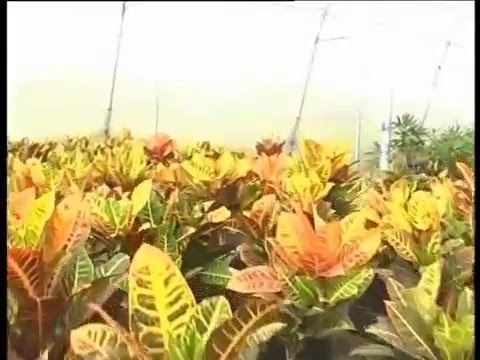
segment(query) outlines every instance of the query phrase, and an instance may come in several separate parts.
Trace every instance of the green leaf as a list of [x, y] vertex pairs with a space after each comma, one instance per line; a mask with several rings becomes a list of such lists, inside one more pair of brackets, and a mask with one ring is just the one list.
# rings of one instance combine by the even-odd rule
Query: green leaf
[[382, 316], [377, 318], [377, 322], [367, 327], [365, 331], [370, 334], [374, 335], [383, 341], [398, 349], [402, 349], [403, 345], [401, 340], [398, 334], [397, 334], [388, 317]]
[[68, 310], [66, 317], [66, 329], [72, 329], [77, 327], [89, 319], [95, 312], [88, 305], [93, 304], [100, 306], [104, 304], [108, 299], [118, 288], [120, 283], [126, 279], [127, 274], [123, 274], [121, 275], [116, 275], [112, 277], [108, 277], [96, 279], [87, 287], [81, 290], [73, 297], [71, 305]]
[[421, 269], [421, 278], [419, 283], [416, 288], [419, 291], [426, 295], [421, 298], [430, 303], [436, 303], [441, 282], [442, 265], [440, 261], [435, 262], [422, 268]]
[[317, 338], [324, 338], [343, 331], [355, 330], [355, 327], [349, 318], [348, 313], [351, 305], [351, 301], [344, 301], [333, 307], [329, 308], [324, 312], [304, 317], [303, 322], [306, 329], [305, 334], [307, 336], [311, 336]]
[[193, 330], [205, 340], [209, 338], [214, 330], [222, 323], [232, 317], [232, 314], [228, 300], [222, 296], [215, 296], [203, 300], [196, 306], [195, 311], [189, 323], [188, 328]]
[[447, 314], [442, 314], [438, 325], [434, 327], [433, 332], [436, 346], [440, 349], [444, 360], [453, 360], [471, 358], [473, 352], [474, 336], [474, 316], [472, 315], [464, 317], [458, 321], [453, 321]]
[[403, 344], [407, 347], [409, 351], [422, 356], [427, 359], [434, 360], [438, 359], [435, 353], [435, 349], [433, 341], [433, 330], [413, 308], [405, 307], [400, 304], [389, 301], [385, 301], [387, 314], [396, 332], [400, 337]]
[[205, 284], [214, 285], [226, 286], [231, 278], [231, 273], [229, 269], [229, 265], [231, 260], [233, 256], [228, 256], [228, 255], [216, 259], [212, 261], [201, 271], [199, 273], [200, 280]]
[[275, 335], [279, 332], [286, 327], [286, 324], [281, 322], [275, 322], [263, 326], [251, 334], [247, 337], [245, 349], [240, 353], [239, 358], [241, 360], [256, 360], [260, 351], [260, 345], [265, 343], [271, 339]]
[[393, 350], [389, 347], [384, 345], [378, 344], [364, 344], [357, 347], [349, 353], [349, 356], [363, 357], [367, 358], [376, 357], [390, 357], [395, 358], [395, 354]]
[[303, 310], [307, 310], [316, 307], [323, 307], [322, 301], [325, 301], [318, 283], [315, 279], [305, 276], [294, 276], [291, 280], [285, 279], [288, 297], [288, 300], [296, 307]]
[[51, 191], [43, 195], [34, 201], [26, 216], [25, 221], [25, 236], [24, 240], [27, 247], [31, 247], [37, 245], [46, 223], [51, 216], [54, 210], [55, 202], [55, 192]]
[[386, 274], [385, 272], [377, 271], [380, 277], [383, 281], [386, 287], [387, 293], [391, 301], [398, 303], [401, 303], [404, 307], [406, 304], [403, 293], [405, 293], [406, 289], [401, 283], [397, 281], [392, 277]]
[[438, 290], [440, 283], [439, 273], [435, 272], [440, 269], [433, 267], [431, 267], [422, 273], [422, 278], [417, 287], [407, 289], [402, 292], [402, 306], [406, 306], [416, 311], [429, 326], [433, 325], [436, 322], [441, 310], [437, 303], [436, 299], [438, 295]]
[[214, 330], [222, 323], [232, 317], [230, 305], [225, 297], [221, 296], [216, 296], [205, 299], [197, 305], [193, 314], [188, 323], [184, 334], [178, 339], [173, 339], [170, 348], [170, 353], [177, 359], [202, 359], [205, 345]]
[[66, 277], [65, 279], [67, 288], [70, 294], [76, 293], [89, 284], [94, 280], [95, 276], [93, 263], [83, 245], [78, 251], [71, 264], [71, 265], [67, 271]]
[[376, 323], [371, 325], [366, 328], [366, 332], [375, 336], [384, 342], [390, 345], [395, 349], [415, 359], [424, 360], [421, 356], [411, 352], [402, 342], [400, 338], [393, 327], [393, 326], [388, 318], [384, 316], [379, 316]]
[[94, 226], [95, 230], [99, 231], [102, 235], [110, 237], [117, 235], [117, 233], [125, 229], [131, 220], [131, 212], [132, 204], [130, 200], [126, 199], [122, 199], [118, 200], [113, 198], [105, 198], [92, 192], [88, 197], [94, 219]]
[[[117, 253], [111, 258], [106, 262], [100, 265], [95, 268], [95, 279], [105, 278], [109, 278], [111, 283], [115, 282], [119, 278], [117, 277], [124, 275], [128, 271], [130, 264], [130, 259], [128, 255], [121, 253]], [[128, 287], [128, 283], [126, 279], [119, 284], [119, 285], [125, 292]]]
[[353, 298], [358, 298], [363, 294], [370, 284], [374, 276], [374, 270], [367, 268], [353, 272], [346, 276], [339, 277], [325, 283], [326, 287], [325, 292], [325, 297], [331, 306], [336, 305], [338, 302]]
[[237, 310], [232, 318], [226, 321], [214, 331], [207, 343], [205, 353], [205, 360], [222, 360], [235, 359], [245, 347], [248, 336], [265, 325], [278, 321], [279, 311], [279, 304], [275, 302], [256, 301], [252, 301]]
[[147, 203], [149, 201], [152, 189], [152, 181], [153, 180], [149, 179], [142, 182], [136, 186], [131, 195], [132, 207], [132, 216], [135, 217], [144, 207]]
[[474, 314], [474, 296], [473, 291], [466, 287], [463, 290], [460, 294], [458, 300], [456, 314], [456, 318], [459, 319]]
[[176, 232], [178, 227], [176, 219], [169, 219], [158, 225], [156, 229], [156, 236], [154, 245], [159, 248], [170, 256], [175, 262], [180, 267], [181, 256], [179, 247], [180, 243], [179, 237], [178, 237]]

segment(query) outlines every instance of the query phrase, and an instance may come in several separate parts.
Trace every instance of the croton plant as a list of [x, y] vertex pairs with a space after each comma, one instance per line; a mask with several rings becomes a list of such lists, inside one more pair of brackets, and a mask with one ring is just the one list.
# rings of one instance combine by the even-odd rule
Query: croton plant
[[[206, 360], [264, 359], [272, 342], [281, 343], [285, 359], [301, 359], [306, 341], [334, 338], [340, 334], [357, 334], [362, 341], [350, 349], [352, 358], [379, 358], [444, 360], [473, 359], [474, 172], [464, 164], [458, 163], [455, 177], [445, 172], [435, 177], [371, 180], [360, 175], [345, 149], [307, 139], [302, 141], [298, 157], [283, 154], [283, 142], [267, 139], [256, 144], [256, 152], [243, 153], [217, 148], [207, 142], [182, 147], [164, 133], [144, 141], [133, 138], [128, 131], [101, 143], [85, 138], [69, 138], [63, 141], [36, 144], [26, 141], [9, 144], [7, 224], [8, 316], [8, 357], [14, 359], [139, 359]], [[351, 308], [364, 297], [375, 280], [384, 283], [383, 308], [378, 310], [376, 322], [359, 327], [349, 316]]]

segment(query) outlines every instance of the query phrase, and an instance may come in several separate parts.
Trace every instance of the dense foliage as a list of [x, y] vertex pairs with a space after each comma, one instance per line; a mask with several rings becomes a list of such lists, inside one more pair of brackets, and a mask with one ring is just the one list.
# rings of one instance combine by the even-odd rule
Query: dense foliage
[[[281, 344], [288, 359], [299, 359], [308, 339], [328, 339], [347, 332], [360, 334], [362, 340], [352, 352], [351, 357], [442, 360], [453, 359], [473, 359], [473, 209], [474, 175], [470, 165], [458, 162], [450, 171], [417, 179], [398, 177], [374, 181], [361, 177], [343, 149], [309, 140], [302, 141], [299, 158], [283, 155], [283, 143], [267, 139], [256, 145], [257, 154], [240, 153], [212, 147], [208, 142], [181, 148], [167, 135], [158, 135], [144, 142], [125, 132], [105, 142], [94, 142], [86, 138], [70, 138], [60, 142], [33, 143], [26, 141], [9, 144], [8, 167], [8, 335], [9, 357], [28, 359], [197, 359], [220, 360], [261, 358], [272, 338]], [[362, 299], [375, 278], [384, 283], [387, 293], [375, 322], [363, 328], [349, 318], [349, 309]], [[400, 144], [407, 153], [410, 145]]]
[[[395, 173], [403, 175], [425, 173], [431, 175], [437, 175], [446, 169], [453, 175], [459, 175], [456, 169], [456, 163], [461, 162], [473, 168], [474, 156], [474, 139], [473, 128], [468, 127], [457, 124], [441, 129], [430, 129], [423, 126], [420, 121], [410, 114], [404, 114], [395, 118], [392, 124], [390, 150], [390, 158], [391, 170]], [[366, 160], [370, 168], [374, 168], [379, 164], [380, 148], [379, 142], [375, 142], [371, 150], [366, 153]]]

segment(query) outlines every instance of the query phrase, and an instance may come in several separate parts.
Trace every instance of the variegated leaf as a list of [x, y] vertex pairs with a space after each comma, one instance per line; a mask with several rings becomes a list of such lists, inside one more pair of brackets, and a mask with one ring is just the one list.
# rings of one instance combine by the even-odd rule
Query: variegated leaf
[[129, 318], [130, 328], [136, 339], [145, 345], [152, 357], [167, 356], [167, 347], [172, 338], [179, 337], [185, 330], [188, 322], [192, 315], [195, 305], [195, 300], [192, 293], [180, 271], [168, 255], [157, 248], [144, 243], [136, 253], [131, 263], [129, 275]]
[[251, 267], [241, 270], [235, 270], [231, 269], [232, 275], [228, 283], [226, 288], [233, 291], [245, 294], [274, 293], [280, 292], [282, 288], [282, 282], [277, 277], [270, 267], [266, 265], [261, 265], [259, 266]]
[[276, 321], [278, 316], [279, 304], [275, 302], [256, 301], [252, 301], [237, 310], [232, 319], [226, 321], [214, 331], [206, 346], [205, 358], [208, 360], [222, 360], [235, 359], [245, 347], [248, 336], [263, 326]]

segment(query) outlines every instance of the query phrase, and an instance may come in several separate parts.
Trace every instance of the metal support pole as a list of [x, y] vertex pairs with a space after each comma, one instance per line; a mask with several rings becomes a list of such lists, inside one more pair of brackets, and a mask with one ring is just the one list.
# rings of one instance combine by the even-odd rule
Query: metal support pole
[[158, 84], [156, 87], [156, 91], [155, 108], [155, 134], [158, 134], [159, 116], [159, 105], [158, 88]]
[[439, 76], [445, 62], [448, 51], [452, 46], [455, 47], [462, 47], [461, 45], [455, 44], [449, 40], [445, 42], [445, 48], [439, 63], [435, 71], [434, 79], [433, 79], [431, 91], [428, 98], [427, 103], [424, 114], [422, 120], [422, 125], [424, 126], [430, 110], [432, 98], [435, 91], [438, 86], [438, 82]]
[[126, 10], [126, 0], [122, 4], [121, 20], [120, 25], [120, 29], [118, 37], [117, 44], [116, 54], [113, 72], [112, 82], [111, 87], [109, 100], [109, 104], [106, 115], [104, 127], [104, 134], [106, 138], [109, 138], [111, 134], [111, 123], [113, 104], [114, 93], [116, 81], [117, 70], [119, 58], [121, 43], [123, 32], [123, 27]]
[[360, 112], [359, 111], [357, 123], [356, 143], [355, 149], [356, 149], [355, 155], [355, 159], [358, 163], [360, 160], [360, 156], [361, 136], [361, 129], [362, 117], [362, 113]]
[[379, 169], [382, 171], [389, 171], [390, 146], [391, 128], [393, 113], [393, 89], [391, 90], [390, 107], [390, 112], [388, 120], [382, 121], [382, 126], [381, 131], [382, 131], [380, 147], [381, 152], [380, 157]]
[[426, 121], [431, 105], [431, 102], [433, 94], [438, 84], [438, 80], [441, 69], [446, 57], [448, 51], [451, 45], [451, 41], [447, 41], [446, 44], [445, 48], [438, 66], [437, 66], [432, 84], [432, 88], [430, 93], [422, 120], [422, 125], [424, 125]]
[[304, 86], [300, 104], [298, 114], [296, 118], [294, 126], [287, 141], [287, 148], [288, 154], [295, 150], [297, 141], [296, 137], [303, 111], [304, 104], [310, 81], [313, 65], [315, 60], [316, 52], [318, 45], [320, 41], [320, 35], [324, 26], [329, 10], [330, 6], [328, 4], [324, 10], [323, 8], [320, 23], [319, 30], [316, 36], [313, 47], [309, 66], [306, 79]]

